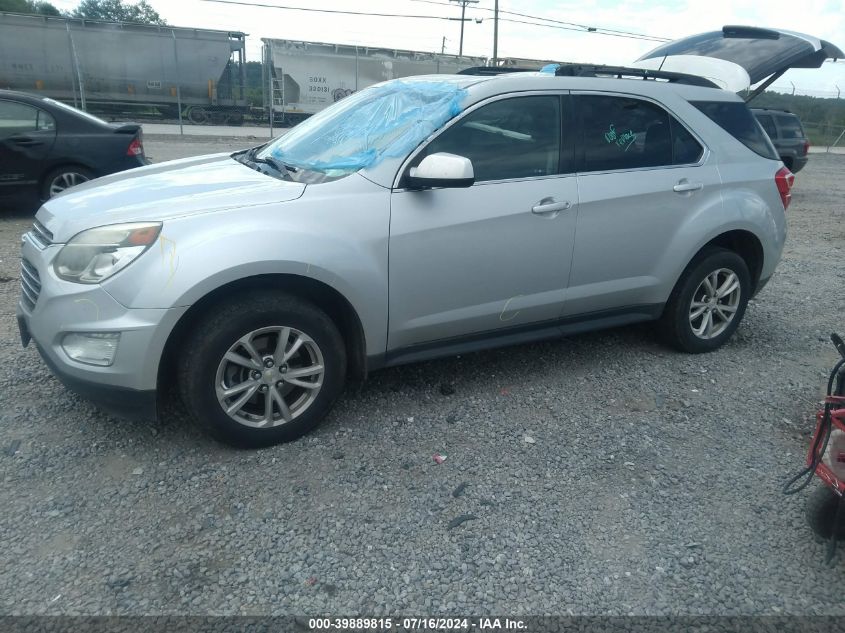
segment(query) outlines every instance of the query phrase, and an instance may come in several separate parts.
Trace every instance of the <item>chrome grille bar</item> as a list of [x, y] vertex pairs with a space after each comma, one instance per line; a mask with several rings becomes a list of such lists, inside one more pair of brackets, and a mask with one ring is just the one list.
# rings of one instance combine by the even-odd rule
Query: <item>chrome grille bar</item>
[[53, 243], [53, 234], [37, 220], [33, 224], [31, 235], [41, 248], [45, 248]]
[[31, 310], [35, 308], [41, 289], [40, 277], [37, 270], [31, 263], [24, 259], [21, 259], [21, 280], [22, 302]]

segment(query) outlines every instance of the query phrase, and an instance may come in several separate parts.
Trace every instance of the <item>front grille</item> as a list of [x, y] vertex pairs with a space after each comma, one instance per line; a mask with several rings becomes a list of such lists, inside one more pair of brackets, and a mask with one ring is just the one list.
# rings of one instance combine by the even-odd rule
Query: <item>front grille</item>
[[42, 249], [45, 248], [53, 243], [53, 234], [37, 220], [33, 224], [31, 235], [33, 239]]
[[40, 277], [36, 268], [29, 262], [25, 259], [21, 259], [21, 280], [22, 302], [30, 311], [34, 309], [38, 299], [41, 289]]

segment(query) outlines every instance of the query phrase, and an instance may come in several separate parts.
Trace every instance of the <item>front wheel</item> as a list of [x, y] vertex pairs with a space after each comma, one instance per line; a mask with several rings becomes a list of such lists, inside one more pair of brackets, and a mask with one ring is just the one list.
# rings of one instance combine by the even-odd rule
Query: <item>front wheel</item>
[[670, 345], [689, 353], [699, 353], [713, 351], [725, 343], [732, 335], [738, 326], [745, 312], [751, 291], [751, 282], [749, 270], [743, 258], [734, 252], [724, 249], [713, 249], [702, 254], [688, 266], [677, 283], [663, 314], [660, 324], [663, 337]]
[[310, 431], [322, 421], [343, 389], [346, 372], [346, 357], [344, 343], [333, 321], [313, 304], [292, 296], [268, 292], [246, 293], [216, 308], [196, 327], [182, 349], [179, 371], [179, 385], [182, 398], [196, 422], [215, 437], [229, 444], [244, 447], [260, 447], [293, 440]]

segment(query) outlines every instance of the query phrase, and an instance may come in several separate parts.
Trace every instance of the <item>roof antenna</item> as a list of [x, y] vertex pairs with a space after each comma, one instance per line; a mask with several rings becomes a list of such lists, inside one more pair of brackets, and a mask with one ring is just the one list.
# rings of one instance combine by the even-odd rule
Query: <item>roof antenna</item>
[[660, 65], [658, 69], [657, 69], [659, 73], [661, 71], [664, 64], [668, 56], [668, 54], [667, 54], [665, 55], [664, 55]]

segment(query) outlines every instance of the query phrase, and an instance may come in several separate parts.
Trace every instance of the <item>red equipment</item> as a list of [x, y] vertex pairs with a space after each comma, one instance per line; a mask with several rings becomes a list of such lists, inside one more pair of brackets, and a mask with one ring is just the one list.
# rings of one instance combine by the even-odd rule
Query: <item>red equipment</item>
[[835, 365], [828, 380], [827, 393], [823, 406], [816, 416], [816, 428], [808, 454], [806, 468], [790, 479], [784, 487], [784, 494], [793, 494], [805, 488], [813, 479], [814, 474], [826, 485], [816, 491], [808, 506], [807, 516], [812, 528], [821, 536], [829, 539], [827, 561], [830, 562], [835, 554], [837, 539], [845, 534], [845, 451], [845, 344], [837, 334], [831, 334], [831, 339], [842, 357]]

